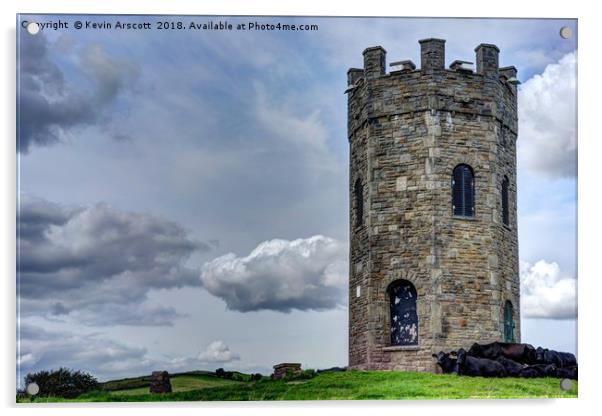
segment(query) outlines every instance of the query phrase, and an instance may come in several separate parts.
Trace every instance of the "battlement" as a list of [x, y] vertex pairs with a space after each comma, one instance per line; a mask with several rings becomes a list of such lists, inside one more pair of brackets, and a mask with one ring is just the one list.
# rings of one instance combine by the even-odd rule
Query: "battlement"
[[[386, 68], [386, 50], [381, 46], [377, 46], [366, 48], [363, 53], [364, 59], [364, 65], [363, 69], [353, 68], [348, 71], [348, 85], [355, 85], [359, 79], [372, 80], [384, 76], [401, 72], [408, 73], [416, 70], [423, 73], [452, 72], [467, 74], [475, 74], [494, 79], [500, 78], [504, 81], [516, 77], [516, 68], [512, 67], [499, 68], [499, 48], [492, 44], [480, 44], [475, 49], [476, 72], [463, 65], [472, 65], [472, 62], [461, 60], [454, 60], [447, 70], [445, 66], [445, 40], [433, 38], [418, 40], [421, 49], [420, 60], [420, 66], [419, 70], [412, 61], [407, 60], [391, 63], [393, 67], [403, 66], [402, 70], [393, 70], [387, 75]], [[515, 70], [513, 74], [509, 73], [511, 69]]]
[[386, 50], [381, 46], [367, 47], [363, 52], [364, 63], [363, 68], [352, 68], [347, 71], [348, 117], [348, 126], [349, 136], [366, 122], [388, 117], [421, 112], [440, 112], [462, 114], [468, 117], [489, 117], [497, 120], [506, 128], [517, 134], [518, 130], [517, 113], [517, 69], [513, 66], [499, 67], [499, 48], [495, 45], [483, 43], [476, 47], [474, 59], [468, 60], [455, 59], [446, 68], [445, 47], [445, 40], [433, 38], [420, 40], [420, 68], [410, 60], [400, 60], [392, 62], [390, 72], [387, 72]]
[[440, 70], [444, 69], [445, 63], [445, 40], [430, 38], [421, 40], [419, 42], [421, 49], [421, 70], [425, 71], [434, 70]]

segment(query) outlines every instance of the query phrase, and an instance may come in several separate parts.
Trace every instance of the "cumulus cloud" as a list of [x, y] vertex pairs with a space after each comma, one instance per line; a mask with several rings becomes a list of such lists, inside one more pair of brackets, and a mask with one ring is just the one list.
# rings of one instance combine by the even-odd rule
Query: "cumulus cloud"
[[523, 166], [532, 172], [554, 178], [561, 177], [574, 177], [577, 173], [576, 159], [577, 155], [576, 124], [576, 71], [577, 55], [575, 51], [564, 56], [556, 63], [548, 65], [542, 73], [534, 76], [525, 82], [519, 90], [519, 138], [518, 142], [519, 166]]
[[299, 239], [291, 241], [278, 239], [266, 241], [260, 244], [247, 256], [239, 257], [232, 253], [224, 255], [204, 264], [200, 277], [203, 287], [212, 294], [224, 300], [229, 309], [243, 312], [265, 310], [289, 312], [293, 309], [304, 310], [322, 310], [331, 309], [344, 304], [347, 275], [347, 247], [339, 241], [321, 235], [317, 235], [306, 239]]
[[198, 356], [198, 359], [203, 362], [212, 363], [223, 363], [230, 362], [236, 360], [240, 360], [239, 354], [232, 352], [228, 346], [221, 340], [211, 342]]
[[105, 111], [115, 100], [120, 92], [128, 88], [138, 77], [140, 71], [138, 65], [123, 58], [112, 57], [98, 44], [83, 49], [78, 56], [76, 69], [94, 86], [88, 89], [85, 84], [76, 86], [66, 81], [63, 72], [51, 57], [50, 45], [45, 35], [41, 33], [37, 36], [25, 36], [20, 38], [18, 70], [19, 80], [17, 114], [17, 151], [27, 153], [32, 145], [45, 146], [54, 144], [63, 140], [67, 132], [76, 127], [82, 127], [104, 123], [107, 117]]
[[184, 265], [192, 252], [209, 250], [209, 245], [192, 239], [181, 226], [171, 221], [145, 214], [120, 211], [106, 204], [83, 207], [69, 207], [26, 195], [21, 198], [17, 221], [19, 255], [17, 269], [19, 276], [18, 284], [24, 313], [43, 314], [56, 318], [74, 318], [80, 322], [98, 325], [167, 325], [177, 316], [175, 309], [146, 303], [149, 290], [199, 285], [198, 272]]
[[577, 318], [576, 279], [562, 274], [557, 263], [540, 260], [534, 264], [524, 262], [520, 263], [521, 291], [521, 307], [523, 316], [527, 318], [572, 319]]

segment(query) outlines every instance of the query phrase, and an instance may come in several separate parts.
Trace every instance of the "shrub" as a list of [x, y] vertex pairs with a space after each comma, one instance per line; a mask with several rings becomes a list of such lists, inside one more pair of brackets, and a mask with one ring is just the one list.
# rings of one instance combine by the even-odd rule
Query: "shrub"
[[36, 383], [39, 387], [39, 391], [38, 396], [50, 396], [66, 398], [74, 398], [83, 393], [98, 389], [99, 385], [95, 377], [88, 373], [79, 371], [75, 371], [65, 368], [61, 368], [49, 371], [44, 370], [34, 373], [28, 373], [25, 377], [25, 386], [31, 383]]
[[214, 373], [216, 377], [237, 381], [242, 381], [247, 382], [253, 380], [253, 374], [247, 374], [236, 371], [227, 371], [222, 368], [217, 368]]
[[234, 372], [230, 371], [226, 371], [222, 368], [217, 368], [219, 369], [215, 370], [215, 375], [220, 378], [229, 379], [236, 379], [235, 374]]

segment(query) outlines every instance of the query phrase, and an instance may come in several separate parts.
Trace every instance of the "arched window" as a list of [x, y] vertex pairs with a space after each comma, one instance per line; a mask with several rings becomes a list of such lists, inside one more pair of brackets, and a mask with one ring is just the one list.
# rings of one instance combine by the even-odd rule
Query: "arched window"
[[514, 342], [514, 329], [513, 310], [513, 306], [511, 302], [507, 300], [504, 306], [504, 338], [505, 342]]
[[473, 217], [475, 209], [474, 208], [475, 201], [474, 194], [474, 176], [472, 168], [465, 164], [460, 164], [454, 168], [452, 182], [452, 200], [453, 214], [456, 216]]
[[502, 218], [503, 222], [505, 225], [509, 225], [509, 212], [508, 195], [509, 181], [507, 177], [508, 176], [504, 176], [502, 183], [502, 190], [501, 194], [502, 198]]
[[358, 178], [355, 183], [354, 191], [355, 199], [355, 223], [356, 227], [363, 225], [363, 205], [364, 201], [363, 196], [363, 185], [361, 179]]
[[414, 345], [418, 345], [418, 321], [416, 304], [417, 300], [417, 294], [416, 290], [411, 282], [404, 280], [399, 280], [394, 282], [389, 286], [388, 291], [390, 306], [390, 323], [391, 345], [395, 346]]

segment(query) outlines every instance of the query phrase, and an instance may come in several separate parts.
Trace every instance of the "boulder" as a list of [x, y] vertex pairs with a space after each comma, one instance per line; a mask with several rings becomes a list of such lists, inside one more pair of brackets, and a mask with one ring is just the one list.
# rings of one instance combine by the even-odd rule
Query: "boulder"
[[167, 371], [154, 371], [151, 376], [149, 391], [154, 394], [157, 393], [168, 393], [172, 392], [172, 388], [169, 375]]
[[274, 370], [272, 377], [274, 379], [281, 379], [285, 378], [288, 374], [292, 374], [290, 375], [301, 373], [301, 363], [281, 363], [273, 366]]

